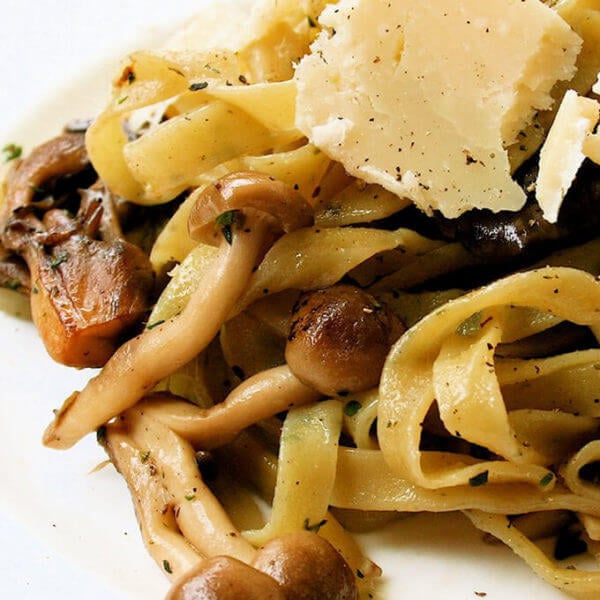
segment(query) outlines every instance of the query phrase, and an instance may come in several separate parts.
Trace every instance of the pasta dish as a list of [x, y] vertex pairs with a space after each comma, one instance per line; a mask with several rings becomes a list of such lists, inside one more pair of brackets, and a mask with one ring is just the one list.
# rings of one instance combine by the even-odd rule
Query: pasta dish
[[600, 4], [595, 0], [445, 0], [384, 2], [380, 0], [259, 0], [207, 9], [176, 33], [165, 47], [134, 52], [115, 68], [110, 100], [94, 119], [70, 121], [59, 135], [26, 152], [13, 143], [4, 146], [5, 167], [0, 184], [0, 285], [28, 297], [32, 319], [50, 357], [61, 364], [98, 371], [53, 414], [42, 438], [47, 447], [66, 451], [93, 434], [128, 486], [146, 550], [172, 584], [168, 599], [288, 598], [363, 599], [380, 597], [381, 568], [366, 555], [354, 535], [416, 513], [462, 513], [492, 543], [504, 543], [548, 583], [573, 598], [592, 599], [600, 595], [600, 250], [598, 203], [600, 192]]

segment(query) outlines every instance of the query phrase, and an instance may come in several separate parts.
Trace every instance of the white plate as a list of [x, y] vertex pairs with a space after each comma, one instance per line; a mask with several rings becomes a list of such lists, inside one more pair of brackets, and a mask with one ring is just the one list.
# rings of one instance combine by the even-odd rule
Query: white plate
[[[90, 374], [60, 367], [48, 359], [30, 323], [17, 317], [0, 314], [0, 380], [2, 384], [2, 417], [0, 421], [0, 540], [1, 597], [50, 600], [64, 598], [153, 600], [162, 598], [169, 584], [143, 549], [126, 486], [112, 468], [91, 472], [105, 457], [92, 435], [67, 453], [45, 449], [39, 440], [52, 412], [72, 390], [80, 388]], [[59, 132], [63, 124], [74, 117], [87, 117], [104, 104], [111, 76], [116, 73], [122, 54], [160, 38], [174, 23], [202, 8], [202, 0], [159, 1], [107, 0], [91, 3], [62, 0], [30, 2], [3, 0], [0, 34], [3, 55], [0, 64], [0, 148], [11, 141], [28, 147]], [[385, 575], [381, 598], [468, 599], [484, 596], [489, 600], [534, 597], [538, 600], [551, 600], [565, 597], [541, 581], [507, 549], [483, 544], [480, 535], [460, 516], [424, 515], [410, 518], [364, 539], [369, 555], [383, 567]]]

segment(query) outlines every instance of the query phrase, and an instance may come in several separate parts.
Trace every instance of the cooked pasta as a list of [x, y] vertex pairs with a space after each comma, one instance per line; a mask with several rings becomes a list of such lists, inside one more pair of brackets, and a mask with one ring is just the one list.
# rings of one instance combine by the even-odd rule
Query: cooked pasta
[[[262, 1], [253, 8], [248, 28], [223, 41], [217, 32], [200, 43], [191, 24], [164, 49], [137, 52], [128, 58], [113, 82], [112, 99], [84, 133], [68, 139], [86, 156], [67, 161], [64, 138], [14, 164], [2, 188], [2, 244], [7, 264], [23, 259], [29, 272], [33, 318], [50, 352], [60, 344], [60, 361], [102, 368], [84, 387], [67, 398], [44, 433], [45, 445], [65, 450], [94, 432], [129, 487], [146, 548], [174, 585], [170, 598], [184, 598], [189, 581], [203, 582], [202, 568], [265, 570], [267, 550], [275, 542], [285, 564], [290, 533], [307, 531], [328, 541], [343, 558], [335, 576], [325, 573], [314, 598], [372, 598], [382, 570], [365, 555], [349, 530], [377, 525], [399, 514], [462, 511], [475, 527], [506, 544], [546, 581], [575, 598], [592, 599], [600, 594], [599, 572], [567, 567], [557, 542], [553, 557], [544, 549], [568, 530], [596, 560], [600, 535], [600, 265], [596, 219], [599, 179], [593, 127], [582, 134], [590, 148], [564, 196], [558, 223], [547, 223], [532, 195], [542, 146], [568, 87], [597, 105], [596, 77], [600, 69], [600, 5], [584, 0], [524, 3], [541, 19], [560, 20], [560, 31], [572, 42], [573, 62], [547, 85], [555, 98], [542, 107], [542, 83], [523, 82], [512, 114], [528, 101], [524, 86], [538, 102], [504, 143], [512, 183], [529, 202], [519, 210], [444, 210], [443, 196], [423, 208], [431, 192], [424, 173], [379, 173], [373, 164], [381, 153], [411, 154], [414, 145], [378, 149], [378, 137], [359, 133], [356, 144], [371, 149], [361, 166], [344, 147], [346, 115], [306, 132], [307, 92], [315, 59], [326, 65], [337, 39], [351, 34], [333, 27], [338, 11], [384, 10], [377, 0]], [[282, 589], [305, 586], [311, 570], [320, 575], [322, 547], [310, 543], [297, 570], [266, 571]], [[87, 262], [73, 263], [72, 252], [95, 243], [102, 251], [88, 259], [112, 304], [131, 310], [104, 316], [95, 280], [81, 293]], [[474, 3], [435, 0], [427, 10], [472, 10]], [[60, 196], [60, 178], [84, 188], [74, 211], [74, 190]], [[527, 72], [545, 82], [547, 68], [540, 57]], [[361, 91], [376, 82], [365, 81], [345, 93], [357, 107]], [[313, 99], [315, 115], [334, 101], [329, 97]], [[465, 147], [461, 160], [484, 167]], [[397, 41], [396, 54], [419, 53]], [[345, 75], [327, 82], [343, 92]], [[387, 60], [383, 43], [371, 63]], [[408, 15], [415, 2], [397, 2]], [[410, 40], [409, 22], [401, 41]], [[326, 586], [340, 580], [337, 592]]]

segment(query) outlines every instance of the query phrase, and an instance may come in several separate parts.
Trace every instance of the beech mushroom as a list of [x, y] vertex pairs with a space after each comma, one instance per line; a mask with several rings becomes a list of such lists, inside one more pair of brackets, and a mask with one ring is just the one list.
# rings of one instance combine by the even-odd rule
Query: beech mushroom
[[304, 531], [299, 531], [283, 535], [268, 542], [256, 555], [251, 566], [230, 557], [222, 556], [205, 561], [193, 568], [180, 578], [169, 592], [166, 600], [237, 600], [241, 598], [252, 600], [358, 600], [358, 591], [355, 578], [348, 564], [329, 542], [315, 533]]
[[287, 598], [276, 581], [267, 575], [236, 559], [230, 557], [222, 556], [206, 560], [179, 579], [171, 589], [165, 600], [283, 600]]
[[293, 310], [293, 319], [285, 353], [286, 360], [294, 374], [302, 381], [325, 395], [343, 394], [365, 390], [378, 385], [383, 364], [391, 346], [404, 331], [404, 326], [396, 316], [372, 296], [359, 288], [347, 285], [338, 285], [301, 295]]
[[358, 594], [355, 577], [347, 563], [329, 542], [317, 534], [306, 531], [298, 531], [283, 535], [268, 542], [256, 555], [253, 566], [276, 580], [282, 589], [286, 600], [357, 600]]
[[318, 400], [321, 394], [297, 379], [285, 364], [259, 373], [247, 379], [234, 389], [224, 401], [209, 408], [201, 408], [188, 402], [178, 401], [168, 394], [159, 393], [150, 397], [140, 405], [145, 414], [159, 420], [198, 448], [209, 449], [223, 445], [231, 441], [243, 430], [253, 424], [294, 407]]
[[[147, 257], [137, 247], [123, 240], [119, 227], [107, 240], [97, 234], [110, 198], [84, 196], [75, 218], [62, 204], [61, 191], [52, 191], [58, 178], [74, 178], [89, 165], [82, 135], [65, 134], [38, 147], [12, 170], [7, 181], [6, 199], [2, 209], [2, 228], [0, 236], [3, 247], [25, 261], [29, 272], [31, 313], [34, 322], [50, 356], [63, 364], [79, 367], [95, 367], [103, 365], [115, 350], [125, 330], [140, 321], [148, 309], [148, 298], [153, 285], [153, 273]], [[8, 267], [10, 254], [4, 264]]]
[[203, 242], [217, 244], [220, 250], [213, 264], [181, 313], [163, 323], [156, 325], [122, 345], [107, 363], [99, 375], [92, 379], [83, 390], [67, 399], [45, 432], [44, 443], [55, 448], [69, 448], [86, 434], [133, 405], [146, 394], [162, 379], [188, 362], [208, 345], [228, 316], [268, 245], [283, 233], [312, 223], [312, 209], [303, 197], [290, 186], [261, 173], [245, 172], [225, 176], [199, 194], [189, 220], [190, 235]]

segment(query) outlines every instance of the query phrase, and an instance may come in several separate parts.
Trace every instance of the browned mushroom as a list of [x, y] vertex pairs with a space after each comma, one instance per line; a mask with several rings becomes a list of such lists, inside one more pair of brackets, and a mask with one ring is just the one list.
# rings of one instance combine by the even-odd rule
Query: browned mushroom
[[242, 562], [230, 557], [221, 556], [204, 561], [177, 581], [168, 594], [165, 600], [283, 600], [287, 598], [276, 581], [262, 572]]
[[97, 377], [93, 378], [82, 391], [71, 396], [56, 414], [55, 419], [46, 430], [44, 441], [47, 445], [59, 448], [70, 447], [83, 436], [133, 405], [153, 388], [161, 380], [188, 362], [208, 345], [230, 313], [258, 262], [262, 259], [266, 246], [283, 233], [312, 223], [312, 209], [303, 197], [291, 187], [266, 175], [251, 172], [228, 175], [202, 191], [199, 195], [189, 220], [190, 235], [202, 241], [219, 245], [219, 252], [213, 264], [181, 313], [162, 323], [156, 324], [120, 347]]
[[31, 290], [29, 271], [26, 264], [23, 260], [7, 251], [0, 245], [0, 287], [11, 289], [25, 295], [29, 295]]
[[377, 385], [385, 359], [391, 346], [404, 330], [404, 326], [396, 316], [372, 296], [359, 288], [347, 285], [339, 285], [302, 295], [294, 308], [293, 320], [285, 352], [286, 360], [290, 368], [299, 379], [325, 395], [333, 395], [361, 391]]
[[77, 173], [89, 165], [89, 161], [85, 147], [85, 137], [81, 134], [66, 133], [52, 139], [37, 147], [23, 160], [17, 161], [9, 176], [7, 194], [0, 213], [0, 221], [5, 224], [14, 214], [15, 211], [32, 204], [35, 195], [49, 182], [56, 178]]
[[78, 367], [94, 367], [103, 365], [119, 344], [124, 331], [142, 318], [148, 310], [148, 298], [153, 285], [153, 273], [148, 259], [138, 248], [122, 239], [119, 224], [113, 223], [111, 236], [98, 234], [108, 215], [108, 199], [100, 193], [84, 195], [76, 216], [72, 217], [70, 213], [50, 191], [60, 177], [74, 177], [89, 165], [82, 135], [64, 134], [38, 147], [12, 170], [7, 180], [6, 201], [2, 208], [2, 227], [0, 238], [5, 249], [24, 259], [29, 271], [31, 286], [30, 298], [32, 317], [50, 356], [61, 363]]
[[252, 565], [276, 580], [282, 588], [286, 600], [357, 600], [358, 594], [355, 577], [347, 563], [329, 542], [317, 534], [306, 531], [299, 531], [283, 535], [268, 542], [257, 555]]

